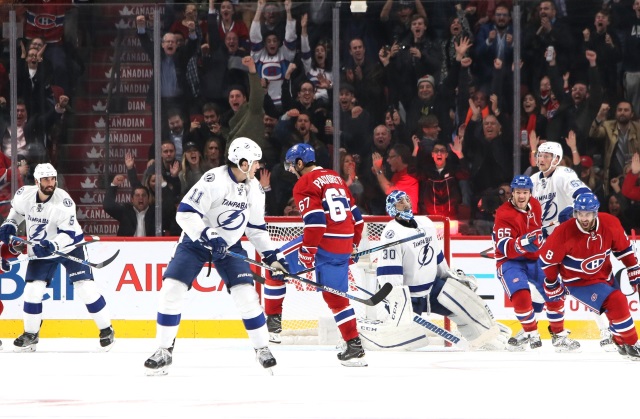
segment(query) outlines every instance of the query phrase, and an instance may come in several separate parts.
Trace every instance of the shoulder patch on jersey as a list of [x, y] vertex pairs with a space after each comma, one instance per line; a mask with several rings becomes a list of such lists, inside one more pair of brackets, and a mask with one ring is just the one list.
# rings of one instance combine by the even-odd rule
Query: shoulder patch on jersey
[[395, 235], [395, 234], [394, 230], [388, 230], [385, 234], [385, 238], [388, 239], [392, 239]]
[[66, 197], [63, 201], [63, 205], [67, 207], [72, 207], [73, 205], [73, 201], [71, 199], [67, 198]]
[[207, 173], [203, 178], [205, 182], [213, 182], [215, 179], [215, 174], [211, 173]]
[[16, 193], [16, 195], [21, 195], [24, 191], [25, 186], [24, 188], [24, 186], [20, 188]]
[[571, 168], [565, 167], [564, 170], [564, 172], [569, 173], [573, 172], [573, 169]]

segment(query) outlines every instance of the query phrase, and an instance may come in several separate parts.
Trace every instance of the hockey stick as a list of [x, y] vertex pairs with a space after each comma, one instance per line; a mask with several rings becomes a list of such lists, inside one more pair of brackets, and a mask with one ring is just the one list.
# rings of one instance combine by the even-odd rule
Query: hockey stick
[[[85, 241], [69, 246], [62, 250], [71, 249], [72, 249], [84, 246], [97, 242], [100, 240], [98, 236], [89, 236], [87, 237], [91, 237], [91, 241]], [[9, 265], [19, 264], [33, 260], [39, 259], [37, 256], [33, 255], [34, 256], [29, 256], [25, 258], [18, 258], [14, 260], [8, 262]]]
[[[374, 306], [381, 302], [391, 291], [393, 287], [390, 283], [388, 287], [384, 286], [375, 294], [368, 293], [373, 296], [368, 299], [362, 299], [327, 286], [322, 285], [315, 282], [290, 273], [285, 273], [283, 276], [297, 280], [301, 282], [315, 287], [320, 290], [327, 292], [353, 300], [369, 306]], [[229, 251], [227, 251], [227, 254], [236, 258], [241, 259], [250, 264], [261, 267], [272, 272], [281, 272], [264, 263], [256, 261], [241, 254]], [[264, 280], [258, 282], [264, 283]]]
[[[422, 231], [419, 233], [396, 241], [381, 245], [368, 249], [358, 252], [351, 256], [359, 258], [359, 257], [370, 254], [376, 252], [380, 250], [404, 243], [420, 238], [425, 237], [426, 233]], [[314, 271], [318, 267], [313, 267], [301, 271], [296, 274], [299, 275]]]
[[[77, 263], [92, 267], [93, 268], [99, 269], [111, 263], [117, 257], [119, 253], [119, 248], [115, 254], [106, 260], [102, 262], [98, 263], [94, 263], [63, 253], [59, 251], [53, 251], [54, 255], [68, 259], [73, 261]], [[33, 247], [36, 244], [34, 243], [16, 236], [10, 236], [10, 239], [20, 242], [24, 243]]]
[[[461, 339], [444, 329], [426, 319], [418, 314], [413, 313], [413, 322], [448, 341], [449, 342], [456, 345], [465, 351], [469, 349], [469, 343], [465, 340]], [[367, 294], [372, 295], [370, 292], [357, 285], [356, 286], [359, 290]], [[389, 303], [387, 299], [382, 300], [387, 304]], [[386, 283], [383, 287], [390, 285], [390, 283]]]

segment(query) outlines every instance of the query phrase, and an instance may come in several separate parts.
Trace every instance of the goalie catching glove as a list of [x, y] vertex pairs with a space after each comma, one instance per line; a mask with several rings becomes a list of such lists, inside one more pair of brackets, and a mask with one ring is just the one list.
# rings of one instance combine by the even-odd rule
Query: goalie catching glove
[[454, 270], [448, 270], [448, 276], [454, 279], [468, 287], [471, 291], [475, 292], [478, 288], [477, 280], [475, 276], [471, 275], [466, 275], [464, 271], [460, 269]]
[[274, 280], [284, 281], [284, 274], [288, 274], [290, 269], [288, 264], [284, 258], [284, 254], [280, 253], [280, 249], [273, 250], [269, 250], [264, 252], [263, 261], [276, 271], [271, 271], [271, 275]]
[[547, 279], [544, 280], [544, 289], [545, 293], [552, 301], [556, 301], [560, 299], [564, 300], [566, 297], [566, 289], [563, 283], [557, 279], [551, 280]]
[[640, 266], [637, 265], [632, 267], [627, 268], [627, 272], [630, 284], [636, 292], [639, 292], [640, 280]]
[[515, 249], [519, 254], [523, 254], [527, 252], [536, 252], [541, 248], [544, 243], [543, 233], [541, 229], [539, 229], [526, 234], [515, 240]]

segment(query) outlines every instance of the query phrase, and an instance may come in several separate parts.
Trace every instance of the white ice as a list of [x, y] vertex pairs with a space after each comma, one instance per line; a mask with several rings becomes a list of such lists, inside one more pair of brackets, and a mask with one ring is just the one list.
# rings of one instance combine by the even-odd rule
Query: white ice
[[595, 341], [583, 341], [583, 352], [578, 354], [554, 354], [549, 340], [543, 340], [543, 348], [536, 353], [427, 351], [407, 352], [367, 352], [368, 368], [349, 368], [341, 366], [336, 358], [336, 348], [329, 346], [272, 346], [278, 364], [271, 377], [256, 363], [254, 352], [247, 339], [177, 339], [170, 375], [159, 377], [146, 377], [143, 371], [143, 361], [156, 350], [154, 339], [119, 339], [110, 353], [98, 353], [96, 339], [41, 339], [35, 353], [13, 353], [11, 339], [3, 338], [4, 350], [0, 352], [0, 418], [277, 418], [590, 418], [637, 417], [639, 363], [626, 360], [616, 353], [604, 353]]

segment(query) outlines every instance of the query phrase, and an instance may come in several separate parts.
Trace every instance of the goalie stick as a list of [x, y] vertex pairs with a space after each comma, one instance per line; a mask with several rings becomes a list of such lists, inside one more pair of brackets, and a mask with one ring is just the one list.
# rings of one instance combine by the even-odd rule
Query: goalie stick
[[[77, 263], [92, 267], [93, 268], [99, 269], [111, 263], [117, 257], [119, 253], [119, 248], [114, 255], [102, 262], [98, 263], [93, 263], [64, 253], [59, 251], [54, 251], [53, 253], [54, 255], [68, 259]], [[26, 239], [11, 235], [10, 239], [20, 242], [24, 243], [33, 247], [36, 244]]]
[[[383, 286], [376, 294], [368, 293], [372, 297], [368, 299], [362, 299], [327, 286], [322, 285], [315, 282], [291, 273], [285, 273], [284, 276], [297, 280], [301, 282], [315, 287], [320, 290], [344, 297], [361, 303], [370, 306], [374, 306], [381, 302], [390, 293], [393, 287], [390, 283], [389, 286]], [[236, 258], [241, 259], [250, 264], [261, 267], [272, 272], [281, 272], [264, 263], [256, 261], [241, 254], [229, 251], [227, 251], [227, 254]], [[264, 278], [258, 276], [261, 280], [257, 281], [264, 284]], [[255, 278], [258, 275], [254, 275]]]
[[[89, 241], [85, 241], [69, 246], [63, 250], [69, 249], [73, 249], [79, 247], [85, 246], [99, 241], [101, 239], [97, 236], [86, 236], [84, 237], [89, 237], [92, 239]], [[38, 259], [38, 257], [34, 255], [24, 258], [18, 258], [14, 260], [9, 261], [8, 264], [11, 265], [23, 263], [29, 261]]]
[[[360, 258], [359, 257], [366, 255], [394, 246], [424, 237], [425, 237], [426, 233], [422, 230], [420, 233], [392, 242], [382, 245], [376, 246], [372, 248], [360, 251], [352, 255], [352, 259], [354, 257]], [[314, 267], [302, 270], [296, 274], [299, 275], [314, 271], [318, 267]]]
[[[412, 321], [449, 342], [456, 345], [461, 349], [466, 351], [469, 350], [469, 343], [465, 340], [458, 337], [446, 330], [433, 323], [416, 313], [412, 313], [413, 315]], [[357, 288], [367, 294], [372, 295], [372, 293], [356, 285]], [[385, 304], [389, 304], [388, 300], [384, 299]], [[383, 287], [390, 285], [390, 283], [386, 283]]]

